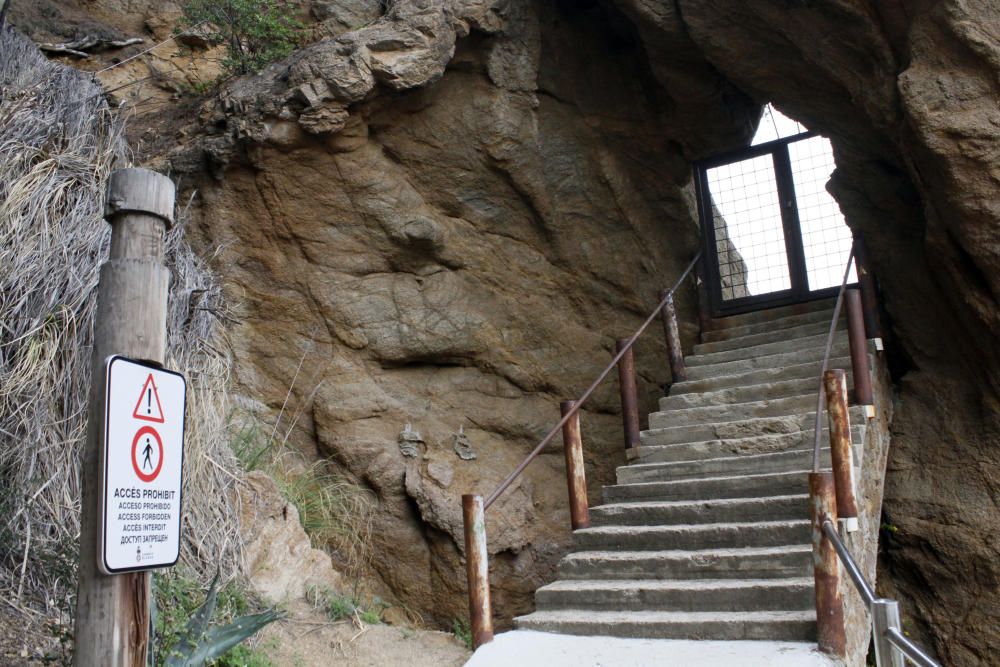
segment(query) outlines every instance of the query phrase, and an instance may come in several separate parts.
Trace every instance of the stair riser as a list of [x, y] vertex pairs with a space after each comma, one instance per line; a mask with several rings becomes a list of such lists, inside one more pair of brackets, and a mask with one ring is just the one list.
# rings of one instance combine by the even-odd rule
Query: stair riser
[[[754, 346], [742, 347], [710, 353], [698, 353], [685, 359], [687, 366], [700, 366], [773, 355], [801, 351], [824, 350], [827, 340], [827, 333], [799, 338], [789, 338]], [[835, 334], [834, 345], [847, 343], [846, 332], [839, 331]]]
[[[814, 347], [809, 349], [716, 363], [704, 364], [691, 363], [687, 364], [687, 377], [692, 380], [698, 380], [728, 375], [740, 374], [763, 369], [771, 369], [816, 362], [821, 362], [825, 352], [825, 347]], [[845, 340], [834, 345], [831, 352], [831, 357], [843, 357], [849, 355], [849, 347]]]
[[811, 553], [792, 553], [788, 554], [747, 557], [705, 558], [692, 557], [687, 559], [665, 560], [657, 557], [631, 559], [627, 561], [616, 559], [566, 559], [558, 566], [558, 578], [563, 579], [581, 580], [592, 579], [651, 579], [655, 580], [686, 579], [757, 579], [803, 577], [812, 576]]
[[[811, 379], [818, 389], [821, 359], [816, 359], [803, 364], [789, 365], [779, 367], [759, 369], [728, 375], [722, 375], [696, 379], [689, 374], [689, 380], [673, 385], [670, 390], [671, 396], [695, 393], [702, 393], [734, 388], [739, 389], [749, 386], [793, 380]], [[851, 366], [850, 357], [832, 357], [828, 367], [849, 370]]]
[[574, 540], [579, 548], [593, 550], [624, 550], [628, 551], [647, 550], [705, 549], [797, 545], [810, 542], [809, 525], [803, 524], [771, 526], [765, 525], [755, 525], [738, 528], [729, 527], [707, 528], [700, 530], [674, 530], [666, 529], [627, 533], [607, 533], [580, 531], [574, 532]]
[[[644, 464], [620, 467], [617, 471], [618, 485], [643, 482], [667, 482], [708, 477], [764, 474], [802, 470], [812, 466], [814, 452], [803, 450], [771, 455], [744, 457], [733, 459], [721, 459], [669, 464]], [[821, 464], [826, 468], [832, 467], [830, 449], [820, 449]]]
[[[793, 449], [804, 449], [814, 445], [813, 430], [789, 434], [762, 436], [732, 440], [715, 440], [678, 444], [658, 444], [657, 438], [643, 434], [641, 447], [629, 451], [632, 463], [650, 463], [687, 461], [778, 452]], [[863, 441], [865, 426], [852, 426], [853, 444], [857, 450]], [[829, 433], [827, 428], [821, 432], [821, 443], [829, 443]]]
[[750, 498], [807, 493], [807, 473], [802, 473], [755, 477], [741, 477], [706, 480], [689, 480], [678, 482], [634, 484], [604, 487], [604, 498], [607, 503], [647, 500], [708, 500], [720, 498]]
[[[641, 433], [641, 439], [644, 444], [648, 442], [662, 445], [679, 444], [717, 440], [733, 440], [761, 436], [800, 433], [804, 432], [812, 434], [815, 422], [815, 412], [794, 415], [767, 417], [726, 422], [706, 423], [690, 425], [673, 425]], [[863, 407], [854, 406], [850, 410], [851, 425], [867, 423]], [[815, 404], [811, 402], [811, 408], [815, 409]]]
[[767, 611], [808, 609], [816, 605], [812, 587], [785, 585], [763, 586], [714, 589], [710, 588], [694, 591], [680, 589], [664, 590], [631, 588], [619, 590], [589, 589], [582, 591], [539, 589], [535, 594], [536, 607], [539, 611], [572, 609], [618, 611]]
[[649, 429], [678, 426], [737, 421], [776, 416], [797, 415], [815, 408], [816, 400], [815, 395], [804, 395], [796, 397], [727, 405], [691, 408], [649, 413]]
[[[720, 340], [707, 340], [695, 345], [693, 349], [693, 354], [707, 354], [771, 343], [779, 341], [828, 334], [830, 321], [823, 321], [782, 329], [771, 329], [758, 333], [737, 337], [731, 337]], [[846, 321], [842, 316], [837, 328], [838, 332], [846, 327]]]
[[645, 638], [719, 640], [767, 640], [790, 641], [815, 641], [816, 630], [814, 621], [727, 622], [723, 621], [682, 623], [658, 622], [631, 622], [607, 624], [598, 622], [533, 621], [526, 618], [515, 619], [515, 628], [584, 636], [604, 636], [634, 638]]
[[[675, 394], [659, 399], [659, 410], [666, 411], [702, 407], [721, 406], [765, 400], [786, 399], [818, 392], [818, 366], [816, 376], [800, 379], [729, 388], [715, 391]], [[849, 389], [854, 387], [847, 373]]]
[[748, 326], [768, 326], [786, 328], [800, 324], [817, 321], [831, 320], [836, 300], [831, 298], [809, 302], [750, 312], [742, 314], [710, 319], [707, 325], [708, 331], [730, 330]]
[[591, 525], [595, 527], [621, 525], [642, 526], [670, 525], [767, 521], [798, 520], [808, 518], [807, 498], [795, 497], [787, 499], [763, 499], [735, 503], [697, 504], [671, 507], [641, 506], [618, 507], [612, 506], [600, 506], [590, 510]]

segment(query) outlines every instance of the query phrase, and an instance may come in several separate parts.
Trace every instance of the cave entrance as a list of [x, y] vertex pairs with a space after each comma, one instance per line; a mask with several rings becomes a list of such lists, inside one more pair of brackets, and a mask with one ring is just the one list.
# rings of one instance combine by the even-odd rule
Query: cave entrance
[[[835, 165], [830, 141], [787, 118], [768, 105], [751, 146], [701, 161], [695, 164], [698, 205], [706, 258], [706, 279], [713, 314], [726, 315], [832, 296], [840, 285], [853, 238], [838, 205], [825, 188]], [[852, 267], [849, 282], [856, 281]]]

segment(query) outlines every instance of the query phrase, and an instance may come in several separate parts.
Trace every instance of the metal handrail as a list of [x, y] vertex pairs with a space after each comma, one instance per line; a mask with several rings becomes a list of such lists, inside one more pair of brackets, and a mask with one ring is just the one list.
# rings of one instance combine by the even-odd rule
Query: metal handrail
[[703, 251], [699, 251], [692, 260], [675, 283], [662, 297], [658, 305], [633, 335], [627, 341], [614, 357], [610, 363], [594, 381], [575, 403], [573, 407], [556, 423], [539, 443], [528, 455], [512, 472], [484, 501], [484, 510], [489, 508], [527, 467], [543, 450], [568, 421], [573, 418], [591, 396], [599, 385], [616, 366], [622, 358], [632, 347], [635, 341], [639, 338], [672, 298], [674, 293], [688, 276], [694, 268], [701, 257]]
[[891, 627], [886, 629], [885, 634], [890, 643], [899, 650], [910, 660], [921, 667], [940, 667], [940, 665], [935, 661], [913, 642], [903, 635], [899, 628]]
[[[895, 610], [898, 602], [876, 597], [873, 589], [865, 579], [858, 566], [842, 541], [834, 523], [830, 518], [825, 518], [822, 524], [823, 533], [829, 539], [872, 617], [873, 631], [878, 663], [881, 667], [883, 659], [892, 664], [903, 664], [892, 656], [881, 656], [879, 643], [885, 641], [914, 663], [922, 667], [942, 667], [922, 649], [903, 634], [898, 625], [898, 612]], [[876, 614], [875, 609], [879, 604], [893, 607], [893, 614]]]
[[825, 393], [824, 384], [824, 375], [827, 369], [832, 349], [833, 341], [840, 315], [850, 269], [855, 257], [855, 247], [852, 243], [838, 295], [827, 338], [826, 345], [819, 376], [819, 387], [817, 397], [814, 428], [814, 443], [813, 472], [819, 472], [820, 468], [821, 432], [821, 420]]

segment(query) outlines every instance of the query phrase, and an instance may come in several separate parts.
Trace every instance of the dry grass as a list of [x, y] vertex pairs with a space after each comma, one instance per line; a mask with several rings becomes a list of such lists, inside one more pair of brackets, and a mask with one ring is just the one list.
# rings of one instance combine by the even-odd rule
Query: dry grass
[[[27, 40], [8, 30], [0, 35], [0, 313], [0, 598], [28, 613], [41, 602], [64, 612], [74, 591], [79, 525], [80, 465], [90, 373], [98, 268], [107, 253], [110, 231], [101, 214], [105, 183], [112, 169], [128, 165], [122, 120], [106, 106], [99, 88], [80, 72], [46, 61]], [[168, 364], [189, 377], [189, 417], [186, 464], [186, 538], [181, 557], [195, 570], [206, 574], [220, 564], [231, 573], [238, 568], [240, 541], [231, 492], [240, 470], [224, 436], [225, 393], [230, 359], [219, 350], [221, 295], [202, 262], [183, 241], [183, 223], [169, 234], [167, 263], [172, 273], [169, 318]]]

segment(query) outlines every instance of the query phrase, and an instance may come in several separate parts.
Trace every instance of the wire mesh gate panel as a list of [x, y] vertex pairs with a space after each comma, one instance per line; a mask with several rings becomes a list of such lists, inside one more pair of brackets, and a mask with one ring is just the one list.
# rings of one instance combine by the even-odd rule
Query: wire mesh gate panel
[[[836, 202], [824, 188], [835, 166], [829, 141], [813, 133], [804, 133], [706, 160], [696, 164], [696, 183], [707, 267], [705, 272], [714, 313], [724, 314], [824, 297], [839, 286], [852, 242], [851, 234]], [[853, 269], [849, 281], [854, 282]]]

